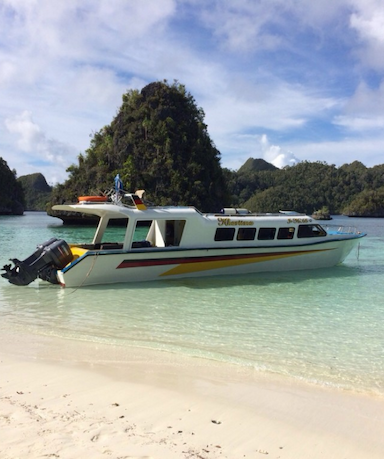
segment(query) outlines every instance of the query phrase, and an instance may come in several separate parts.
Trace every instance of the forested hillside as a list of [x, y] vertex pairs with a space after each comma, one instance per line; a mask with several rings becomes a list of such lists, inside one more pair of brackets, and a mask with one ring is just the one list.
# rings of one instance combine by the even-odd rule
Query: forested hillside
[[40, 173], [28, 174], [30, 175], [20, 176], [17, 180], [21, 185], [23, 189], [25, 198], [25, 209], [35, 211], [45, 211], [47, 207], [47, 203], [50, 201], [51, 197], [52, 187], [48, 185], [44, 176]]
[[111, 187], [115, 176], [118, 172], [127, 192], [145, 188], [147, 199], [161, 205], [173, 204], [184, 205], [194, 205], [203, 210], [219, 210], [228, 200], [224, 178], [220, 162], [220, 155], [209, 136], [204, 120], [204, 111], [197, 107], [194, 98], [186, 91], [184, 86], [177, 83], [155, 82], [144, 87], [141, 91], [131, 90], [123, 95], [123, 104], [111, 124], [103, 128], [93, 136], [90, 147], [84, 154], [79, 156], [77, 165], [73, 165], [68, 169], [69, 179], [63, 184], [56, 186], [53, 191], [52, 203], [75, 201], [79, 195], [98, 194]]
[[265, 168], [242, 168], [237, 172], [225, 171], [231, 196], [231, 204], [237, 206], [243, 206], [253, 211], [264, 212], [275, 212], [281, 210], [294, 210], [310, 214], [314, 211], [326, 206], [334, 214], [340, 214], [368, 216], [384, 216], [384, 164], [368, 168], [358, 161], [338, 167], [321, 162], [304, 162], [282, 169], [265, 170]]
[[24, 211], [24, 198], [21, 186], [16, 179], [16, 172], [10, 170], [6, 161], [0, 157], [0, 215], [22, 215]]

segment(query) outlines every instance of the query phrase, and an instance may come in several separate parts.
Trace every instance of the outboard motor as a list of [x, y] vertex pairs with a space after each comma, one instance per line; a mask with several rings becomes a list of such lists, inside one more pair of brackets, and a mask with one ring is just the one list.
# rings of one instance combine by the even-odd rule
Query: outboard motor
[[23, 261], [16, 259], [11, 259], [15, 266], [11, 269], [11, 264], [6, 265], [2, 268], [5, 272], [0, 275], [7, 279], [11, 283], [17, 285], [28, 285], [38, 277], [52, 283], [58, 283], [56, 276], [56, 271], [63, 268], [72, 261], [73, 256], [69, 246], [64, 240], [53, 238], [37, 246], [37, 250], [30, 256]]

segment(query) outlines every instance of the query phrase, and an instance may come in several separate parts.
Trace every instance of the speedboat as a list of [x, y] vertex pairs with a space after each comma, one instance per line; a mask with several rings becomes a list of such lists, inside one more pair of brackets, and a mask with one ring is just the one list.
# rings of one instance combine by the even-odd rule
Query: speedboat
[[[216, 213], [202, 213], [194, 207], [147, 205], [142, 192], [128, 193], [119, 188], [107, 195], [99, 197], [87, 196], [79, 198], [79, 202], [72, 204], [54, 205], [53, 210], [99, 217], [99, 221], [92, 240], [85, 242], [70, 243], [62, 239], [51, 239], [38, 246], [35, 252], [25, 260], [11, 259], [15, 266], [5, 265], [3, 276], [12, 284], [27, 285], [38, 278], [65, 287], [77, 287], [102, 284], [125, 283], [194, 277], [225, 275], [239, 275], [262, 272], [301, 270], [331, 267], [342, 262], [365, 234], [351, 227], [334, 227], [320, 225], [309, 216], [290, 211], [268, 214], [250, 213], [246, 209], [226, 208]], [[119, 219], [124, 224], [119, 240], [111, 239], [110, 226]], [[137, 233], [142, 235], [138, 241]]]

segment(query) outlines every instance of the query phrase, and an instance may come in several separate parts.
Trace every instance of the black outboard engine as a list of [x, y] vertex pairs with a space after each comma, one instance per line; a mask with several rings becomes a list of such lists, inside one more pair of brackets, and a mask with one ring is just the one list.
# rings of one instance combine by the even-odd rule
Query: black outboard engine
[[28, 285], [38, 277], [52, 283], [58, 283], [56, 276], [56, 271], [63, 268], [72, 261], [73, 256], [69, 246], [64, 240], [53, 238], [37, 246], [37, 250], [30, 256], [23, 261], [16, 259], [11, 259], [15, 266], [11, 269], [11, 264], [5, 266], [1, 269], [6, 271], [0, 275], [7, 279], [11, 283], [17, 285]]

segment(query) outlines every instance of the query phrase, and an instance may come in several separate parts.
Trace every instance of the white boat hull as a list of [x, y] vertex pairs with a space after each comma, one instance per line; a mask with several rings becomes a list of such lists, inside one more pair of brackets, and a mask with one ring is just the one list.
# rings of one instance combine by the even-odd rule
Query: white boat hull
[[104, 284], [142, 282], [147, 281], [225, 275], [237, 275], [262, 272], [302, 270], [331, 267], [341, 263], [359, 241], [359, 237], [311, 244], [288, 246], [232, 248], [193, 249], [179, 248], [145, 249], [126, 251], [90, 251], [57, 273], [58, 281], [62, 286], [75, 287]]

